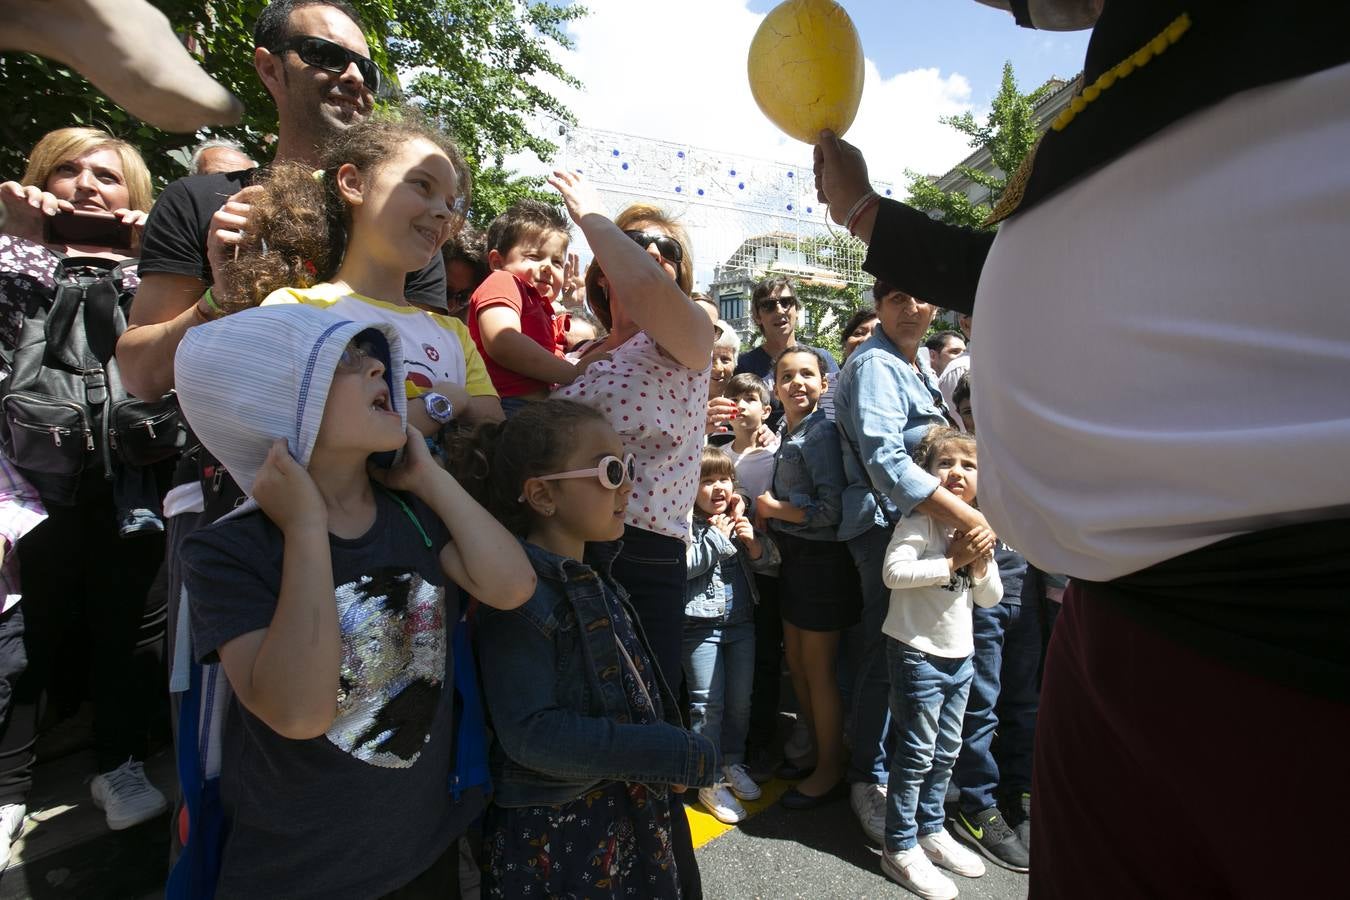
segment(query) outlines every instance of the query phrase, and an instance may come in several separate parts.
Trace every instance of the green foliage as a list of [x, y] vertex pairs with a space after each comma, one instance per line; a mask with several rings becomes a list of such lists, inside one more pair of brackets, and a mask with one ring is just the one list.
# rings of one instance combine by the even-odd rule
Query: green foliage
[[798, 295], [807, 313], [807, 326], [798, 331], [803, 341], [813, 346], [828, 350], [839, 360], [843, 359], [843, 326], [856, 310], [872, 306], [859, 286], [853, 284], [837, 287], [815, 284], [801, 284], [798, 289]]
[[[543, 135], [529, 129], [536, 114], [571, 123], [570, 113], [556, 98], [538, 86], [542, 76], [571, 86], [579, 83], [556, 62], [559, 49], [572, 47], [565, 24], [587, 14], [584, 7], [551, 0], [351, 0], [367, 23], [372, 56], [386, 73], [411, 73], [404, 98], [423, 108], [457, 137], [480, 185], [470, 217], [482, 225], [514, 200], [539, 193], [540, 180], [519, 178], [502, 168], [505, 157], [525, 150], [547, 159], [556, 147]], [[0, 179], [21, 176], [29, 149], [49, 130], [76, 125], [100, 127], [139, 146], [159, 186], [186, 173], [182, 163], [168, 154], [195, 144], [197, 136], [161, 132], [129, 116], [77, 75], [63, 67], [29, 54], [0, 53], [0, 80], [23, 98], [0, 116]], [[204, 68], [241, 98], [247, 111], [240, 125], [212, 130], [212, 135], [237, 139], [254, 158], [267, 161], [276, 127], [275, 105], [255, 75], [251, 53], [253, 24], [267, 0], [152, 0], [199, 55]]]
[[[870, 305], [860, 285], [850, 282], [832, 284], [821, 281], [804, 281], [798, 270], [771, 266], [767, 270], [753, 274], [754, 280], [780, 274], [791, 278], [796, 286], [796, 294], [807, 314], [805, 323], [797, 329], [797, 335], [806, 343], [828, 350], [839, 359], [842, 351], [842, 327], [855, 310]], [[827, 234], [806, 237], [799, 241], [782, 240], [780, 246], [785, 255], [799, 258], [810, 268], [840, 272], [849, 269], [845, 261], [860, 257], [865, 253], [865, 247], [855, 238], [842, 231], [833, 231]], [[758, 340], [758, 333], [752, 327], [750, 334], [743, 336], [752, 343]]]
[[[1004, 174], [996, 175], [966, 166], [957, 167], [961, 174], [989, 190], [992, 203], [997, 203], [1011, 173], [1015, 172], [1040, 135], [1036, 124], [1035, 107], [1048, 92], [1051, 85], [1044, 85], [1026, 94], [1019, 92], [1011, 62], [1005, 62], [1000, 89], [992, 102], [990, 112], [984, 124], [979, 124], [969, 112], [956, 116], [943, 117], [940, 121], [967, 136], [972, 149], [988, 149], [993, 165]], [[932, 178], [912, 172], [906, 172], [910, 180], [908, 203], [914, 207], [934, 213], [946, 223], [980, 229], [991, 210], [991, 204], [973, 204], [961, 191], [943, 191], [937, 188]]]

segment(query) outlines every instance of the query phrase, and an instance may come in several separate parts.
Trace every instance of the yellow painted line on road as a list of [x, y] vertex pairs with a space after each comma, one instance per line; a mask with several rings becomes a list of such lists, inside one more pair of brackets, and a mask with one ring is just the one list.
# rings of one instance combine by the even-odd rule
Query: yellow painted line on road
[[[714, 817], [699, 803], [696, 801], [685, 806], [691, 832], [694, 849], [702, 847], [737, 827], [723, 823]], [[777, 778], [762, 786], [762, 796], [756, 801], [741, 801], [742, 806], [746, 809], [749, 818], [775, 804], [792, 783]]]

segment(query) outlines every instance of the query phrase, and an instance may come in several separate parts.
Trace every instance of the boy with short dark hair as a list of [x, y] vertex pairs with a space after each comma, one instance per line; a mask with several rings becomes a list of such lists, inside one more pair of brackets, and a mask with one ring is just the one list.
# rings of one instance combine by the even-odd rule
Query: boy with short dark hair
[[[778, 758], [776, 747], [782, 664], [782, 624], [779, 611], [777, 566], [753, 573], [759, 601], [754, 610], [755, 636], [755, 664], [747, 741], [749, 773], [754, 780], [762, 782], [771, 778]], [[755, 435], [770, 412], [770, 391], [764, 380], [753, 373], [743, 372], [732, 377], [726, 384], [723, 395], [737, 404], [737, 414], [731, 423], [735, 440], [721, 449], [733, 462], [738, 489], [752, 500], [771, 487], [774, 468], [774, 456], [778, 443], [776, 439], [767, 447], [758, 446]]]
[[552, 303], [562, 292], [570, 235], [569, 224], [560, 211], [539, 201], [525, 200], [512, 205], [492, 222], [487, 233], [488, 263], [493, 272], [472, 294], [467, 321], [508, 417], [529, 400], [546, 399], [553, 385], [571, 383], [586, 366], [565, 360], [566, 338], [554, 316]]

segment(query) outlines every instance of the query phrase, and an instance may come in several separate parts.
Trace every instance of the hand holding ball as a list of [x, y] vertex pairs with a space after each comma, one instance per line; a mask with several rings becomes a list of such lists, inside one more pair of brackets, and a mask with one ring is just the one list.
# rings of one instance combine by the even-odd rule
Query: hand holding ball
[[858, 33], [847, 13], [833, 0], [787, 0], [769, 12], [752, 41], [747, 64], [752, 95], [767, 118], [788, 135], [809, 144], [815, 144], [822, 130], [829, 129], [841, 136], [853, 123], [861, 97], [864, 74], [864, 58]]

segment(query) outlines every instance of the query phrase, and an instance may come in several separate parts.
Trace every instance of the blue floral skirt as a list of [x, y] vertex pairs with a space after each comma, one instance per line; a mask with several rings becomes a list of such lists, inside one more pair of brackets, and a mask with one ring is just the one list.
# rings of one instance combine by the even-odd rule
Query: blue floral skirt
[[482, 896], [496, 898], [679, 898], [680, 890], [670, 833], [670, 794], [665, 786], [655, 789], [643, 784], [611, 782], [563, 805], [516, 808], [489, 807], [484, 822]]

